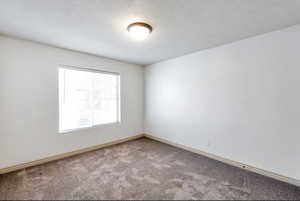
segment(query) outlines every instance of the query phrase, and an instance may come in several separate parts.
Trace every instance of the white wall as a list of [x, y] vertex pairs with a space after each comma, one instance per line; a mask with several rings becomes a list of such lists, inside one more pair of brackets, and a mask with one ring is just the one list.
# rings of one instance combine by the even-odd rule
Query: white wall
[[[48, 46], [26, 41], [0, 36], [0, 168], [11, 166], [17, 164], [26, 162], [99, 144], [143, 133], [143, 69], [139, 66], [123, 63], [103, 58]], [[97, 127], [65, 134], [58, 134], [58, 69], [59, 64], [72, 65], [116, 72], [121, 73], [121, 103], [122, 123], [118, 125], [109, 125]]]
[[212, 49], [199, 52], [163, 62], [146, 67], [145, 77], [146, 81], [145, 85], [146, 91], [145, 132], [152, 135], [177, 143], [194, 148], [229, 159], [296, 179], [300, 179], [300, 95], [300, 26], [295, 26], [287, 29], [259, 36]]

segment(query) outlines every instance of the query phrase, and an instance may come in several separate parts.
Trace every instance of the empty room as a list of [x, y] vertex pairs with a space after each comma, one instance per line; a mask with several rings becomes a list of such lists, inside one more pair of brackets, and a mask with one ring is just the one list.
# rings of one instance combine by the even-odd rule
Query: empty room
[[0, 200], [300, 200], [300, 11], [300, 0], [66, 0], [0, 0]]

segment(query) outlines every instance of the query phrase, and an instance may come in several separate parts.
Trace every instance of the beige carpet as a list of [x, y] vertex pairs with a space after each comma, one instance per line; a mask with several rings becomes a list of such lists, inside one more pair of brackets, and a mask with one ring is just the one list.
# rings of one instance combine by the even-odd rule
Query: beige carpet
[[144, 138], [103, 149], [73, 157], [20, 171], [0, 176], [0, 200], [11, 199], [278, 199], [300, 199], [300, 189], [294, 186], [239, 169], [186, 151]]

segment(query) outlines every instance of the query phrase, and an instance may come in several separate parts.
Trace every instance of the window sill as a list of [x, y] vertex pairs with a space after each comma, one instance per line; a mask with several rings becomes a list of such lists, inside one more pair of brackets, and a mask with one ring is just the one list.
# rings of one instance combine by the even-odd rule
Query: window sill
[[79, 128], [66, 130], [58, 131], [59, 134], [66, 134], [74, 132], [86, 130], [90, 130], [95, 128], [104, 127], [116, 125], [118, 126], [122, 123], [120, 122], [114, 122], [112, 123], [99, 124], [89, 127]]

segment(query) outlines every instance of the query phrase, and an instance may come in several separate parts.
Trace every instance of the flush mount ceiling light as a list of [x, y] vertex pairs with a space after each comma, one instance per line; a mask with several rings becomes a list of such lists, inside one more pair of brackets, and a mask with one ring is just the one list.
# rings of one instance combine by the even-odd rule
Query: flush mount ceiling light
[[145, 40], [149, 35], [152, 31], [152, 27], [149, 24], [141, 22], [137, 22], [130, 24], [127, 28], [127, 29], [133, 39], [138, 40]]

